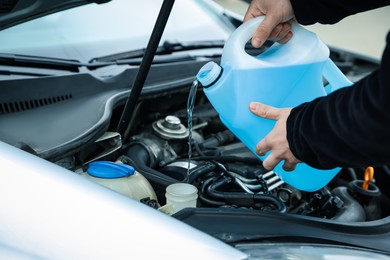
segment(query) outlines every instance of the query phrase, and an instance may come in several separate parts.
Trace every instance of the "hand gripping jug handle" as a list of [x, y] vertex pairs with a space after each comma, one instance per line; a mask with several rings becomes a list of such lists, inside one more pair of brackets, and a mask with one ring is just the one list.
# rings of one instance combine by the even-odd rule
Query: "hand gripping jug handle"
[[[274, 121], [266, 120], [255, 116], [248, 110], [248, 104], [252, 101], [257, 101], [278, 107], [293, 107], [323, 95], [327, 92], [351, 85], [351, 83], [329, 58], [329, 48], [319, 39], [317, 35], [307, 30], [295, 22], [291, 22], [292, 26], [293, 37], [285, 44], [274, 43], [270, 48], [255, 57], [246, 53], [245, 46], [254, 33], [259, 24], [263, 21], [265, 17], [259, 17], [247, 21], [235, 30], [226, 42], [222, 53], [221, 66], [211, 61], [203, 66], [197, 74], [197, 78], [204, 88], [204, 92], [213, 106], [218, 111], [221, 121], [255, 154], [255, 145], [271, 131], [274, 125]], [[299, 164], [293, 172], [287, 172], [283, 170], [281, 162], [275, 168], [275, 172], [281, 180], [298, 189], [308, 191], [315, 191], [325, 186], [339, 172], [338, 168], [326, 170], [315, 169], [303, 163]], [[329, 88], [324, 90], [322, 76], [329, 82]], [[267, 155], [259, 156], [262, 161]]]
[[[313, 45], [323, 44], [314, 33], [307, 30], [294, 21], [290, 21], [292, 28], [293, 37], [286, 44], [280, 44], [276, 43], [268, 50], [258, 57], [254, 57], [245, 52], [245, 44], [250, 40], [260, 23], [264, 20], [265, 16], [261, 16], [252, 19], [244, 23], [234, 31], [224, 47], [221, 63], [222, 68], [230, 64], [234, 64], [234, 68], [241, 69], [264, 67], [272, 67], [281, 65], [286, 66], [305, 63], [310, 59], [312, 61], [316, 59], [324, 61], [324, 57], [329, 57], [329, 48], [324, 46], [322, 53], [315, 53], [316, 57], [313, 57], [314, 54], [308, 53], [310, 55], [290, 55], [297, 53], [308, 52]], [[323, 75], [329, 84], [325, 88], [328, 93], [343, 87], [352, 85], [352, 83], [337, 67], [330, 58], [327, 58], [323, 68]], [[272, 52], [272, 55], [266, 55], [268, 52]], [[313, 43], [313, 38], [318, 40]]]

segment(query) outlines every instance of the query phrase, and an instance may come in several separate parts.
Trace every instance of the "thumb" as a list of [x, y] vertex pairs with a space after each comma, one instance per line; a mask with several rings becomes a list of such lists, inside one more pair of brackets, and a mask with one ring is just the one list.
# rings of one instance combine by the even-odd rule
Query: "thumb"
[[252, 38], [251, 44], [252, 42], [253, 47], [257, 48], [261, 47], [264, 43], [269, 37], [273, 30], [281, 21], [274, 16], [269, 14], [267, 15], [266, 15], [264, 19], [257, 28]]
[[267, 105], [257, 102], [251, 102], [249, 106], [249, 108], [251, 111], [253, 113], [258, 116], [266, 119], [277, 120], [279, 119], [281, 111], [280, 110], [280, 109]]

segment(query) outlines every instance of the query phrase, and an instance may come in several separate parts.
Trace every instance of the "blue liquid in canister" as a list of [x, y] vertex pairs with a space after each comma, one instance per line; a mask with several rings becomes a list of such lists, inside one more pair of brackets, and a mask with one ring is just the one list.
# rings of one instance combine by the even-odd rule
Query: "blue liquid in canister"
[[[275, 121], [261, 118], [253, 114], [249, 109], [249, 103], [255, 101], [280, 108], [285, 107], [293, 107], [322, 96], [327, 95], [327, 90], [323, 85], [323, 76], [328, 80], [332, 91], [338, 88], [352, 85], [338, 69], [329, 58], [329, 50], [318, 38], [317, 36], [296, 24], [293, 25], [294, 38], [284, 45], [276, 45], [257, 57], [250, 56], [242, 48], [254, 32], [261, 18], [246, 22], [234, 32], [225, 45], [220, 66], [214, 62], [210, 62], [203, 66], [196, 77], [204, 87], [204, 91], [213, 106], [219, 114], [221, 121], [255, 154], [256, 144], [268, 134], [274, 127]], [[320, 189], [329, 183], [341, 169], [321, 170], [315, 169], [303, 163], [298, 164], [296, 169], [291, 172], [283, 171], [281, 162], [274, 169], [275, 173], [286, 183], [298, 189], [306, 191], [314, 191]], [[263, 160], [269, 155], [257, 156]]]

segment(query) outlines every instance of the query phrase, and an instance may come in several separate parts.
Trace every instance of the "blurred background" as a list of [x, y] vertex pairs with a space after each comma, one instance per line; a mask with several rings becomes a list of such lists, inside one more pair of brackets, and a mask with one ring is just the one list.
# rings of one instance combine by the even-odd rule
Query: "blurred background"
[[[310, 30], [317, 33], [322, 40], [330, 46], [333, 47], [344, 50], [352, 51], [365, 57], [375, 60], [380, 60], [385, 44], [386, 36], [390, 28], [390, 6], [385, 7], [347, 17], [338, 23], [333, 25], [323, 25], [319, 24], [308, 26], [306, 27]], [[225, 8], [238, 14], [244, 16], [249, 4], [241, 0], [214, 0]]]

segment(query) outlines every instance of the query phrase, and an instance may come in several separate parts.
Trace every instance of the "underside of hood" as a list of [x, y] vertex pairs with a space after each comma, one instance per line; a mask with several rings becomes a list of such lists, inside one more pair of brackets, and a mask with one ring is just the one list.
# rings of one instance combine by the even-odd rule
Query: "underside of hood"
[[101, 4], [111, 1], [109, 0], [44, 0], [5, 0], [0, 2], [0, 30], [2, 30], [35, 18], [67, 9], [78, 6], [93, 3]]

